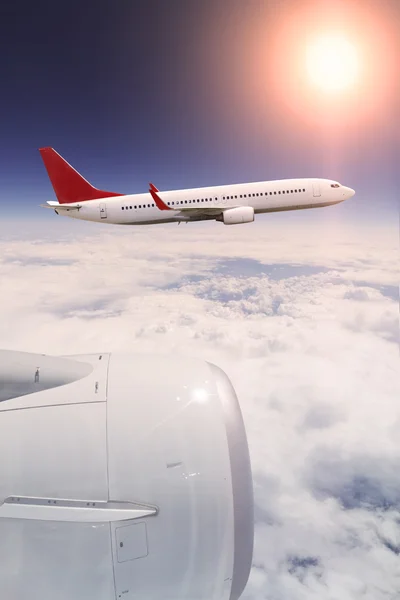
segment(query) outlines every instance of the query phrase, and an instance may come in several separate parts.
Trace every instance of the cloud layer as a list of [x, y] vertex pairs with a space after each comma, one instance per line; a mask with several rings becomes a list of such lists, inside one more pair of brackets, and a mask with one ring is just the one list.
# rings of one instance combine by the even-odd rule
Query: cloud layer
[[256, 542], [252, 574], [244, 597], [250, 600], [396, 599], [400, 592], [400, 486], [399, 482], [400, 438], [398, 335], [398, 256], [395, 230], [354, 230], [330, 223], [314, 228], [300, 222], [287, 228], [283, 219], [273, 219], [252, 225], [229, 229], [219, 224], [134, 228], [102, 228], [62, 222], [52, 232], [36, 230], [27, 237], [16, 228], [1, 229], [0, 246], [0, 347], [11, 349], [64, 354], [103, 351], [171, 352], [189, 354], [215, 362], [228, 373], [238, 393], [246, 423], [253, 466], [256, 503]]

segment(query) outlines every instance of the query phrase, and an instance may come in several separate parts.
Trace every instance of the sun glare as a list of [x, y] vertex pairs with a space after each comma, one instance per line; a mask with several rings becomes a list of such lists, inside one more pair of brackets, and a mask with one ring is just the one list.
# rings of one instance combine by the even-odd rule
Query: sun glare
[[[278, 28], [274, 28], [271, 37], [266, 36], [261, 22], [259, 37], [262, 41], [243, 63], [243, 71], [238, 79], [248, 113], [253, 106], [255, 115], [266, 115], [267, 120], [272, 113], [278, 121], [287, 119], [293, 131], [298, 127], [306, 126], [330, 140], [329, 153], [332, 147], [332, 140], [347, 137], [352, 131], [355, 140], [357, 135], [369, 135], [379, 126], [394, 127], [389, 118], [398, 107], [398, 77], [396, 25], [389, 12], [366, 9], [370, 2], [361, 3], [357, 0], [347, 0], [339, 3], [332, 0], [303, 0], [297, 3], [281, 3], [289, 6], [282, 13]], [[251, 76], [258, 83], [252, 94], [242, 82], [249, 82]], [[267, 57], [265, 79], [259, 77]], [[254, 67], [249, 73], [249, 65], [254, 63]], [[291, 7], [298, 3], [297, 10]]]
[[307, 71], [311, 81], [314, 86], [327, 93], [336, 93], [344, 91], [348, 89], [357, 82], [357, 78], [359, 74], [359, 68], [357, 52], [355, 47], [348, 39], [344, 38], [339, 35], [327, 36], [317, 38], [308, 45], [306, 59]]

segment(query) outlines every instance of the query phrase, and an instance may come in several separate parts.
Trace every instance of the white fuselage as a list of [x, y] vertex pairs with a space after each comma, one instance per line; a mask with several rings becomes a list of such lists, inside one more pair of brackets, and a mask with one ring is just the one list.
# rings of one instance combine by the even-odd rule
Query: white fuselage
[[[353, 190], [334, 181], [325, 179], [288, 179], [282, 180], [219, 186], [159, 192], [160, 197], [170, 210], [160, 210], [156, 205], [150, 193], [127, 195], [86, 201], [79, 203], [79, 209], [66, 210], [68, 205], [64, 205], [59, 214], [84, 220], [114, 224], [134, 225], [215, 219], [219, 216], [216, 209], [220, 208], [220, 215], [229, 208], [252, 207], [255, 214], [271, 212], [323, 207], [340, 203], [354, 195]], [[51, 202], [51, 207], [57, 210], [58, 204]]]

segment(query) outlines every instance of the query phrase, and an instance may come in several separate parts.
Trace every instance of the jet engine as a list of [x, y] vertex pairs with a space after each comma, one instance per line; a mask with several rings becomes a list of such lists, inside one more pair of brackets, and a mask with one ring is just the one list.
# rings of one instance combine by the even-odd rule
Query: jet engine
[[222, 220], [225, 225], [229, 225], [247, 223], [254, 221], [254, 207], [238, 207], [236, 208], [228, 209], [223, 212], [221, 216], [216, 220]]
[[237, 600], [246, 585], [251, 565], [253, 545], [253, 492], [247, 440], [238, 400], [228, 377], [215, 365], [186, 357], [145, 355], [99, 354], [57, 357], [0, 350], [0, 596], [17, 600], [89, 600]]

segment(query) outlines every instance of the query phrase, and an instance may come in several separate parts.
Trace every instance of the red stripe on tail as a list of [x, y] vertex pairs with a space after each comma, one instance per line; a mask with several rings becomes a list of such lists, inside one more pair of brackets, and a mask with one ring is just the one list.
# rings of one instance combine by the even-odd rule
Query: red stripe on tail
[[59, 203], [61, 204], [81, 202], [89, 200], [119, 196], [124, 195], [122, 194], [100, 190], [93, 186], [85, 179], [66, 161], [52, 148], [46, 147], [39, 150], [50, 180]]

